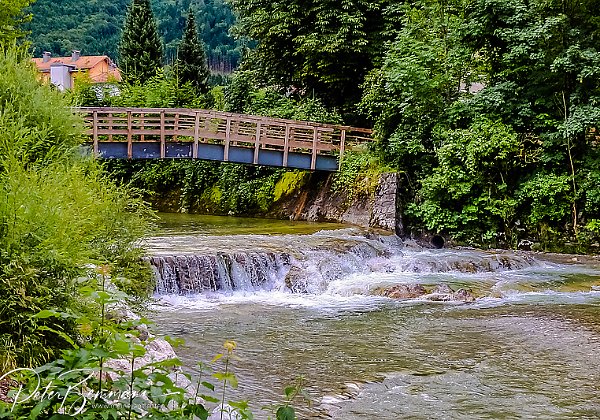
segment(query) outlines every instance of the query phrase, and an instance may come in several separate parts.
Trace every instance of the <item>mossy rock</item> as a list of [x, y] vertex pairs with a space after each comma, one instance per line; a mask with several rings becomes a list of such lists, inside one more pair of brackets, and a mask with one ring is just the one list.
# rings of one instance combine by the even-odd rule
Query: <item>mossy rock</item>
[[273, 202], [276, 202], [285, 197], [298, 190], [305, 184], [308, 177], [308, 172], [304, 171], [294, 171], [290, 172], [285, 172], [276, 184], [274, 190]]

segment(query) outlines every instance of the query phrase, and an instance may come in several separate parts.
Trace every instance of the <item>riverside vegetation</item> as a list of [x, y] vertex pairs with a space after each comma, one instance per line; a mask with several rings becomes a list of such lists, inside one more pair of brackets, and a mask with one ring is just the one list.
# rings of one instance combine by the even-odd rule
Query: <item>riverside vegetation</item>
[[[79, 149], [83, 131], [83, 121], [71, 112], [66, 97], [48, 86], [40, 85], [27, 55], [15, 47], [6, 47], [0, 55], [0, 186], [3, 191], [0, 210], [0, 382], [14, 388], [0, 405], [0, 418], [98, 418], [209, 418], [208, 404], [216, 405], [217, 416], [235, 412], [239, 419], [253, 419], [246, 401], [226, 401], [226, 389], [237, 386], [237, 380], [230, 367], [236, 343], [225, 342], [225, 352], [213, 360], [214, 372], [204, 368], [207, 376], [183, 387], [178, 377], [191, 379], [188, 374], [176, 368], [180, 365], [177, 359], [151, 361], [140, 366], [135, 364], [147, 353], [146, 346], [156, 339], [146, 332], [147, 319], [121, 319], [112, 313], [127, 302], [132, 305], [152, 293], [153, 287], [149, 268], [142, 261], [137, 241], [147, 233], [153, 216], [149, 208], [126, 187], [119, 187], [107, 177], [101, 165]], [[272, 408], [277, 419], [294, 419], [295, 413], [289, 402], [302, 392], [298, 385], [286, 388], [284, 404]], [[124, 360], [129, 369], [111, 367], [111, 360]], [[216, 364], [222, 357], [223, 371]]]

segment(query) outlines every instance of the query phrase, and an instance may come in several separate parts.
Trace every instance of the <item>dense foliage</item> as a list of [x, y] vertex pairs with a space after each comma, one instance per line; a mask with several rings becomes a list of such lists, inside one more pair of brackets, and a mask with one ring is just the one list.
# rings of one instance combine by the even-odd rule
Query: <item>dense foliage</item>
[[111, 262], [121, 269], [137, 267], [134, 271], [143, 272], [138, 261], [139, 254], [133, 243], [144, 231], [145, 208], [137, 201], [131, 199], [125, 189], [115, 187], [107, 178], [98, 164], [78, 152], [76, 147], [81, 140], [82, 121], [72, 114], [64, 97], [49, 87], [40, 85], [28, 57], [12, 50], [0, 52], [0, 191], [0, 350], [0, 371], [15, 366], [31, 366], [51, 359], [77, 332], [73, 323], [63, 319], [38, 319], [32, 316], [45, 309], [81, 311], [77, 286], [84, 280], [86, 264]]
[[[29, 9], [33, 15], [33, 19], [27, 27], [31, 32], [30, 39], [35, 56], [41, 56], [43, 51], [49, 51], [55, 56], [69, 56], [72, 50], [81, 50], [83, 55], [107, 55], [118, 62], [118, 46], [122, 31], [129, 0], [36, 0]], [[222, 0], [153, 0], [151, 4], [157, 20], [159, 34], [164, 42], [166, 61], [171, 64], [175, 59], [178, 46], [184, 32], [186, 12], [191, 9], [194, 13], [201, 38], [205, 45], [209, 66], [214, 73], [229, 73], [236, 67], [241, 56], [242, 44], [229, 34], [229, 30], [236, 20], [228, 4]]]
[[520, 238], [532, 235], [548, 242], [561, 231], [585, 240], [592, 232], [585, 227], [599, 217], [598, 185], [590, 181], [597, 178], [598, 166], [597, 127], [600, 122], [599, 89], [600, 53], [596, 45], [600, 27], [598, 2], [594, 0], [580, 2], [568, 1], [533, 2], [484, 0], [443, 2], [425, 0], [404, 7], [404, 16], [398, 37], [390, 46], [382, 66], [371, 73], [366, 81], [362, 107], [375, 122], [380, 149], [405, 175], [407, 193], [412, 195], [407, 206], [413, 223], [480, 243], [515, 245]]
[[258, 42], [245, 62], [248, 68], [258, 69], [263, 83], [276, 85], [286, 88], [291, 86], [309, 93], [314, 92], [330, 105], [348, 108], [360, 98], [359, 84], [383, 55], [385, 42], [393, 39], [394, 30], [389, 26], [394, 17], [395, 3], [388, 0], [369, 1], [359, 0], [347, 0], [336, 2], [318, 0], [308, 3], [300, 1], [233, 0], [233, 7], [241, 15], [236, 30], [241, 34]]
[[32, 0], [3, 0], [0, 4], [2, 12], [0, 15], [0, 45], [8, 45], [21, 37], [25, 33], [22, 27], [22, 25], [31, 19], [31, 15], [25, 12], [24, 13], [24, 8], [30, 4]]
[[[375, 125], [378, 157], [402, 172], [405, 216], [412, 227], [433, 230], [476, 243], [514, 245], [523, 237], [535, 237], [549, 242], [559, 234], [590, 241], [598, 231], [599, 206], [597, 126], [600, 120], [600, 54], [597, 47], [600, 28], [600, 2], [563, 0], [420, 0], [410, 3], [348, 1], [335, 4], [319, 1], [308, 4], [255, 1], [233, 1], [241, 16], [236, 30], [256, 41], [256, 48], [250, 53], [242, 67], [261, 70], [231, 83], [232, 91], [257, 83], [276, 87], [290, 94], [312, 92], [329, 104], [340, 106], [347, 123], [358, 121], [352, 110], [361, 94], [359, 109]], [[355, 169], [340, 176], [340, 182], [356, 172], [356, 161], [343, 167]], [[368, 171], [373, 160], [365, 158], [363, 171]], [[244, 109], [243, 96], [239, 96], [236, 109]]]
[[123, 75], [124, 79], [130, 82], [139, 82], [143, 83], [155, 76], [163, 64], [163, 53], [162, 44], [158, 34], [157, 25], [151, 7], [149, 0], [132, 0], [126, 18], [119, 47], [119, 65]]

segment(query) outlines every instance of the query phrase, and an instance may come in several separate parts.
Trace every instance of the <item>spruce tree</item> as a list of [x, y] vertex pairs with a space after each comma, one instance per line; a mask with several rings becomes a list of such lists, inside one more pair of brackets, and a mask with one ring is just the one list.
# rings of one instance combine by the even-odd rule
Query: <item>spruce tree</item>
[[161, 41], [158, 34], [157, 25], [150, 4], [149, 0], [132, 0], [126, 18], [120, 45], [120, 57], [119, 64], [121, 69], [124, 73], [124, 79], [129, 82], [136, 81], [144, 82], [156, 75], [157, 71], [162, 67], [163, 61], [163, 53]]
[[186, 25], [181, 43], [178, 49], [177, 60], [176, 64], [180, 83], [184, 83], [189, 82], [196, 88], [199, 93], [204, 93], [208, 91], [208, 80], [210, 73], [206, 60], [205, 50], [202, 42], [198, 36], [194, 15], [191, 9], [189, 9]]

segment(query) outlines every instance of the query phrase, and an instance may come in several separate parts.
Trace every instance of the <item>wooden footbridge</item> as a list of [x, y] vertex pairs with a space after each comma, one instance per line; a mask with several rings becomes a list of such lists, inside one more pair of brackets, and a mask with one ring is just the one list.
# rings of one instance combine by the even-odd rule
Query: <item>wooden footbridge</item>
[[199, 159], [314, 170], [337, 171], [344, 152], [361, 143], [371, 141], [372, 130], [346, 126], [280, 119], [196, 109], [114, 108], [87, 108], [76, 108], [83, 115], [88, 126], [89, 143], [96, 157], [130, 159], [161, 159], [178, 158]]

